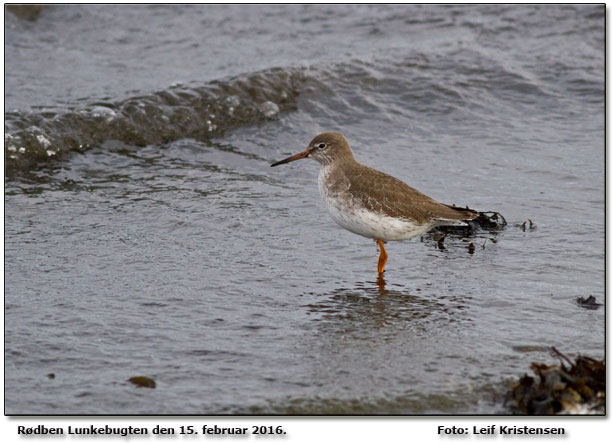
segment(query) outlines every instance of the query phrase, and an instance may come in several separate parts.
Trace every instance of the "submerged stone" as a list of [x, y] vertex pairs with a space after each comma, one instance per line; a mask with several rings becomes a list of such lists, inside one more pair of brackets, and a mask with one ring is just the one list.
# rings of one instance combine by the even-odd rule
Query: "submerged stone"
[[156, 385], [155, 381], [151, 378], [144, 376], [134, 376], [136, 377], [131, 377], [128, 381], [140, 387], [154, 388], [157, 386]]

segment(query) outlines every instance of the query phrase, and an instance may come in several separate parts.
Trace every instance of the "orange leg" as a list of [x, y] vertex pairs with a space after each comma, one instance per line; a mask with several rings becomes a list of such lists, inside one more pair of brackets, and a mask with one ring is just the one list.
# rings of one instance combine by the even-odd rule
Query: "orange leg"
[[378, 264], [378, 270], [379, 276], [382, 276], [388, 257], [388, 255], [386, 251], [384, 246], [384, 242], [380, 239], [377, 239], [377, 242], [380, 248], [380, 254]]

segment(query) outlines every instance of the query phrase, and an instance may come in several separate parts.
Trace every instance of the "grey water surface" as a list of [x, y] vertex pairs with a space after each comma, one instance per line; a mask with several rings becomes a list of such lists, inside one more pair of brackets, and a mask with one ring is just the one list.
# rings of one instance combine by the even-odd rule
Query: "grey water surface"
[[[604, 308], [589, 310], [577, 306], [576, 297], [592, 295], [605, 304], [604, 270], [604, 86], [605, 8], [601, 5], [360, 5], [193, 5], [50, 5], [27, 17], [5, 9], [5, 413], [10, 414], [356, 414], [504, 414], [503, 392], [536, 361], [554, 363], [550, 345], [569, 355], [604, 356]], [[390, 243], [385, 285], [376, 282], [377, 245], [338, 227], [326, 213], [317, 191], [318, 164], [308, 159], [271, 169], [270, 163], [302, 150], [316, 133], [340, 130], [349, 140], [359, 161], [395, 176], [440, 201], [503, 213], [509, 224], [500, 232], [481, 231], [473, 238], [448, 237], [442, 250], [431, 237]], [[155, 378], [156, 389], [136, 388], [125, 380], [138, 374]]]

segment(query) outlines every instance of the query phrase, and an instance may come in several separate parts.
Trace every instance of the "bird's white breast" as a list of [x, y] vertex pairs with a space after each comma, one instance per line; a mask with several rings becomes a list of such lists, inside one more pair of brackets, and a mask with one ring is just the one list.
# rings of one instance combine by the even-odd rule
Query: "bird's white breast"
[[353, 233], [369, 238], [380, 239], [388, 241], [409, 239], [427, 232], [432, 227], [429, 223], [421, 225], [409, 220], [392, 217], [380, 212], [372, 211], [363, 206], [360, 202], [352, 197], [349, 191], [349, 183], [330, 186], [334, 179], [331, 175], [333, 168], [328, 165], [322, 165], [318, 179], [318, 185], [320, 193], [330, 214], [336, 223]]

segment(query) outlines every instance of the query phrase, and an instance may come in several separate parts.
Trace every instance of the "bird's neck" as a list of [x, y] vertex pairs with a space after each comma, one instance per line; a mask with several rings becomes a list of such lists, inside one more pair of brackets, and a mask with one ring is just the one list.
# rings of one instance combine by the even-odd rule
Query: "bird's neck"
[[350, 171], [361, 166], [353, 157], [350, 158], [342, 159], [342, 161], [337, 160], [329, 163], [322, 163], [318, 179], [319, 187], [324, 186], [328, 188], [335, 188], [341, 183], [347, 182], [347, 175], [350, 175]]

